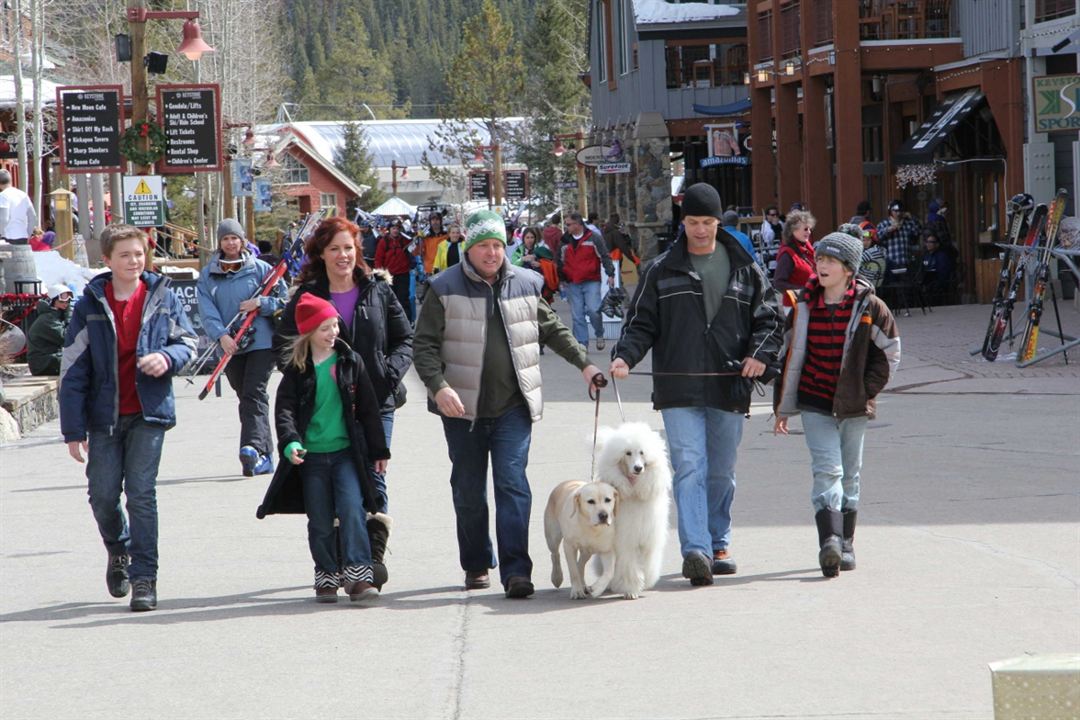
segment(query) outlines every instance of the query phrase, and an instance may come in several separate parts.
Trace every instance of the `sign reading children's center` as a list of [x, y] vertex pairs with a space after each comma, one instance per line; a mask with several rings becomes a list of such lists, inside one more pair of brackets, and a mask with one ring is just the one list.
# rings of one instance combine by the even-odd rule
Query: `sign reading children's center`
[[164, 225], [165, 221], [163, 184], [161, 176], [123, 176], [123, 203], [125, 220], [130, 224], [140, 228], [157, 227]]

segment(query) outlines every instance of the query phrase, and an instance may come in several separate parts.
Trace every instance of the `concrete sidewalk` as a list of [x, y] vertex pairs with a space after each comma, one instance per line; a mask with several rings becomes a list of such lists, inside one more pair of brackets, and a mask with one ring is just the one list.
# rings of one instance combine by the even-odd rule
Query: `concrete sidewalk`
[[[588, 475], [594, 412], [579, 373], [550, 352], [542, 358], [547, 412], [534, 433], [529, 472], [534, 491], [531, 540], [537, 594], [528, 601], [507, 601], [498, 590], [465, 594], [458, 564], [445, 442], [438, 419], [426, 411], [416, 375], [409, 374], [409, 403], [398, 413], [389, 476], [394, 533], [391, 539], [390, 582], [376, 607], [314, 604], [304, 517], [254, 517], [269, 478], [244, 479], [238, 474], [236, 401], [229, 395], [198, 402], [195, 387], [177, 383], [179, 426], [167, 435], [159, 485], [161, 567], [158, 611], [136, 615], [104, 591], [105, 555], [88, 507], [82, 469], [68, 457], [55, 421], [0, 451], [0, 712], [2, 718], [305, 718], [321, 716], [396, 718], [859, 718], [987, 719], [993, 716], [988, 662], [1024, 654], [1080, 650], [1080, 496], [1077, 488], [1080, 352], [1067, 367], [1060, 357], [1026, 370], [969, 357], [965, 348], [981, 340], [990, 309], [967, 305], [899, 319], [904, 349], [903, 365], [867, 435], [857, 570], [827, 582], [817, 570], [808, 455], [801, 436], [774, 438], [765, 397], [756, 404], [741, 445], [733, 547], [740, 573], [695, 590], [679, 575], [681, 561], [672, 529], [661, 583], [639, 600], [570, 601], [568, 588], [553, 590], [541, 519], [546, 495], [559, 481]], [[649, 404], [648, 377], [619, 383], [627, 417], [662, 426]], [[600, 422], [620, 421], [611, 392], [604, 391]], [[1080, 332], [1075, 311], [1067, 321]]]

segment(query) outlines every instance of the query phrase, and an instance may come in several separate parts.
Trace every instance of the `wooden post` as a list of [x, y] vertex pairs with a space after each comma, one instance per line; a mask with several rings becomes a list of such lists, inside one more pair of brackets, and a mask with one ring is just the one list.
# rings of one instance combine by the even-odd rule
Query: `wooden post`
[[[131, 39], [131, 49], [132, 57], [130, 62], [131, 74], [131, 87], [132, 113], [130, 119], [132, 123], [149, 119], [149, 100], [146, 82], [146, 70], [142, 60], [146, 54], [145, 33], [146, 26], [145, 21], [133, 21], [129, 19], [129, 32]], [[127, 10], [145, 11], [145, 0], [127, 0]], [[139, 138], [137, 142], [139, 150], [146, 152], [149, 148], [149, 137]], [[138, 175], [149, 174], [150, 167], [146, 165], [134, 165], [134, 172]]]

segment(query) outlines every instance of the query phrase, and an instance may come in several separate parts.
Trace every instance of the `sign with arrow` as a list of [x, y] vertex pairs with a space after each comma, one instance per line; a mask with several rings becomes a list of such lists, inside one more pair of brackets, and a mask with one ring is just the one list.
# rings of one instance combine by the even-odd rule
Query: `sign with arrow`
[[123, 176], [123, 199], [124, 217], [127, 223], [142, 228], [163, 226], [165, 222], [165, 203], [162, 176]]

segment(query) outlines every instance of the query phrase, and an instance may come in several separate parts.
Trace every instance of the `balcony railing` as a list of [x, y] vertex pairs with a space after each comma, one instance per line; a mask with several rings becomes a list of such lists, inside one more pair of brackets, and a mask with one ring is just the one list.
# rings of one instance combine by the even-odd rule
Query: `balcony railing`
[[860, 40], [925, 39], [955, 37], [958, 33], [952, 0], [859, 0], [859, 14]]

